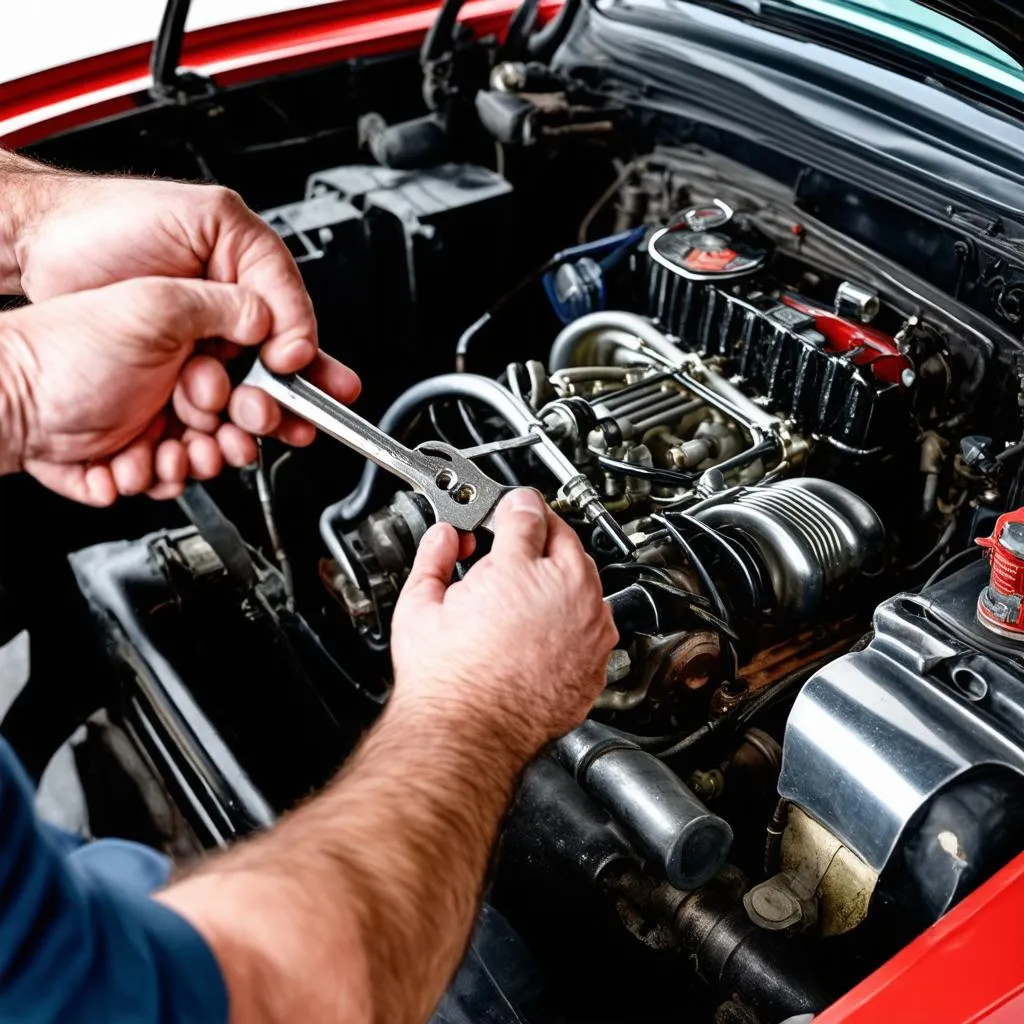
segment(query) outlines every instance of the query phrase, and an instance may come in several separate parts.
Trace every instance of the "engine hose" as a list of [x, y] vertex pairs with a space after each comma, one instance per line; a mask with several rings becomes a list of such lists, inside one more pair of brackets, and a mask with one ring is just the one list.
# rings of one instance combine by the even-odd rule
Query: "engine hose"
[[718, 548], [735, 568], [743, 584], [750, 609], [754, 612], [761, 607], [763, 600], [761, 589], [747, 562], [737, 550], [733, 543], [716, 530], [685, 512], [666, 512], [661, 513], [666, 517], [677, 516], [688, 526], [697, 530]]
[[664, 486], [693, 488], [696, 479], [691, 475], [670, 470], [649, 467], [616, 459], [603, 455], [599, 455], [596, 460], [600, 466], [609, 471], [649, 481]]
[[567, 36], [574, 20], [582, 4], [582, 0], [565, 0], [555, 17], [542, 28], [529, 37], [526, 44], [530, 59], [546, 63], [550, 61], [555, 52]]
[[[530, 407], [493, 379], [479, 375], [464, 373], [451, 373], [427, 379], [410, 388], [396, 399], [381, 418], [378, 428], [395, 437], [422, 407], [443, 399], [470, 399], [488, 406], [507, 423], [515, 435], [536, 434], [541, 440], [534, 447], [534, 454], [561, 484], [574, 487], [577, 499], [586, 503], [587, 517], [603, 528], [622, 553], [628, 557], [632, 554], [633, 546], [617, 523], [601, 505], [589, 483], [572, 462], [548, 436], [542, 422]], [[337, 538], [345, 523], [367, 515], [382, 470], [374, 463], [367, 462], [357, 487], [349, 495], [324, 509], [320, 519], [320, 532], [332, 556], [344, 563], [345, 559]]]
[[[681, 367], [685, 362], [684, 354], [649, 320], [637, 314], [623, 311], [600, 311], [580, 317], [565, 327], [556, 338], [552, 346], [549, 358], [549, 373], [582, 364], [576, 353], [589, 338], [611, 331], [618, 346], [627, 347], [629, 338], [636, 338], [653, 353], [657, 355], [662, 363], [674, 367]], [[634, 346], [638, 355], [642, 356], [638, 346]]]
[[[679, 548], [697, 575], [718, 616], [726, 623], [730, 623], [729, 612], [721, 595], [709, 572], [697, 556], [693, 548], [677, 528], [664, 516], [656, 515], [651, 518], [667, 529], [672, 539]], [[738, 669], [738, 656], [736, 645], [731, 639], [727, 639], [723, 669], [726, 681], [734, 680]]]
[[729, 824], [709, 811], [675, 773], [654, 756], [591, 719], [553, 743], [554, 756], [586, 792], [606, 808], [635, 838], [642, 849], [658, 864], [671, 884], [681, 889], [692, 890], [708, 882], [724, 863], [734, 837]]
[[[415, 385], [400, 395], [384, 413], [378, 425], [382, 431], [397, 437], [424, 406], [442, 400], [474, 400], [488, 406], [503, 419], [516, 434], [525, 434], [542, 424], [499, 383], [484, 376], [465, 373], [453, 373], [430, 378]], [[355, 489], [324, 512], [331, 521], [351, 521], [368, 515], [375, 493], [375, 488], [383, 472], [376, 464], [368, 462]], [[559, 476], [566, 471], [564, 462], [556, 462], [553, 467], [545, 456], [549, 454], [545, 446], [537, 445], [534, 451]]]

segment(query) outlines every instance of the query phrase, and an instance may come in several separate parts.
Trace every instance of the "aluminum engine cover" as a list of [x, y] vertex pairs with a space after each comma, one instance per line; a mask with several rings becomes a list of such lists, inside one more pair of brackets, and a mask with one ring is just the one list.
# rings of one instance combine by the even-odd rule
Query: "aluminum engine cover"
[[874, 617], [875, 636], [866, 648], [838, 659], [815, 674], [799, 694], [787, 723], [779, 795], [805, 810], [878, 872], [886, 866], [909, 823], [945, 786], [979, 766], [997, 766], [1024, 775], [1024, 647], [995, 639], [976, 624], [974, 610], [978, 593], [988, 578], [985, 564], [974, 564], [916, 595], [900, 595], [879, 606]]

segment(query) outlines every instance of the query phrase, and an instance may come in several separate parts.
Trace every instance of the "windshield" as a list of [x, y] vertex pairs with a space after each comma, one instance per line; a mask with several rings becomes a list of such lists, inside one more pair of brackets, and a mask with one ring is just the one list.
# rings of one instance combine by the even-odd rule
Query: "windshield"
[[[0, 35], [0, 82], [11, 81], [50, 68], [59, 67], [74, 61], [138, 44], [152, 42], [159, 29], [166, 0], [33, 0], [19, 3], [14, 10], [4, 12], [4, 28]], [[193, 0], [186, 27], [189, 31], [286, 10], [313, 6], [330, 0]]]
[[841, 22], [855, 29], [881, 37], [945, 65], [961, 73], [1017, 95], [1024, 95], [1024, 69], [1011, 56], [978, 33], [952, 19], [909, 0], [860, 0], [856, 3], [845, 0], [788, 0], [789, 6], [799, 7]]

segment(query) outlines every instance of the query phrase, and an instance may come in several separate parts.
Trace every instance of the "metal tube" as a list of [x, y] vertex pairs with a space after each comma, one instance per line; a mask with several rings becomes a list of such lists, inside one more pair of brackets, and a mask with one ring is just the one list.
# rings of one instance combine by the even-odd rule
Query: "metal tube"
[[595, 409], [603, 409], [612, 414], [617, 415], [642, 404], [659, 393], [668, 394], [668, 392], [662, 392], [661, 382], [653, 382], [632, 392], [622, 389], [622, 393], [614, 393], [605, 397], [599, 402], [594, 403]]
[[[451, 373], [427, 379], [407, 390], [385, 412], [378, 425], [378, 431], [390, 436], [399, 431], [420, 407], [445, 398], [473, 399], [489, 406], [518, 434], [536, 434], [540, 439], [533, 450], [561, 484], [568, 498], [580, 507], [589, 520], [599, 524], [625, 555], [632, 554], [633, 547], [618, 525], [600, 504], [597, 494], [586, 479], [546, 432], [544, 425], [531, 408], [496, 381], [480, 375], [464, 373]], [[324, 510], [320, 520], [321, 535], [335, 559], [339, 548], [337, 536], [340, 525], [366, 514], [380, 471], [376, 465], [369, 463], [365, 468], [356, 489], [347, 496]]]
[[614, 343], [618, 348], [625, 348], [672, 368], [680, 368], [688, 362], [688, 355], [679, 349], [649, 320], [639, 315], [623, 311], [600, 311], [578, 318], [561, 331], [552, 346], [549, 361], [549, 372], [581, 364], [576, 352], [586, 340], [595, 340], [589, 336], [615, 332]]
[[[552, 371], [576, 365], [578, 353], [587, 341], [603, 341], [614, 348], [625, 349], [656, 364], [667, 366], [678, 371], [677, 378], [690, 391], [724, 410], [741, 424], [756, 434], [758, 439], [778, 426], [779, 420], [759, 407], [738, 389], [718, 374], [705, 369], [697, 356], [679, 349], [653, 322], [641, 316], [623, 311], [601, 311], [581, 317], [562, 330], [553, 344], [548, 364]], [[688, 369], [701, 373], [699, 381]]]
[[661, 390], [645, 396], [638, 396], [633, 400], [613, 410], [613, 416], [628, 418], [632, 415], [639, 413], [651, 413], [659, 411], [673, 404], [693, 399], [675, 389]]
[[693, 889], [708, 882], [724, 863], [733, 839], [731, 827], [721, 818], [709, 812], [672, 770], [661, 761], [638, 746], [596, 722], [587, 721], [555, 743], [555, 755], [567, 770], [573, 773], [580, 785], [627, 827], [662, 868], [671, 884], [681, 889]]
[[641, 435], [653, 427], [676, 421], [706, 406], [704, 399], [688, 399], [672, 405], [665, 405], [659, 409], [648, 410], [645, 418], [633, 422], [634, 429]]

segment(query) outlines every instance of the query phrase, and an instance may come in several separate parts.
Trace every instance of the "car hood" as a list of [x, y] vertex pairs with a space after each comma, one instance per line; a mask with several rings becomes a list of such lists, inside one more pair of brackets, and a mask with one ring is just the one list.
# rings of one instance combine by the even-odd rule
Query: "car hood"
[[988, 0], [984, 3], [966, 2], [959, 0], [917, 0], [921, 5], [957, 21], [990, 41], [1008, 53], [1019, 63], [1024, 65], [1024, 4], [1011, 0]]

